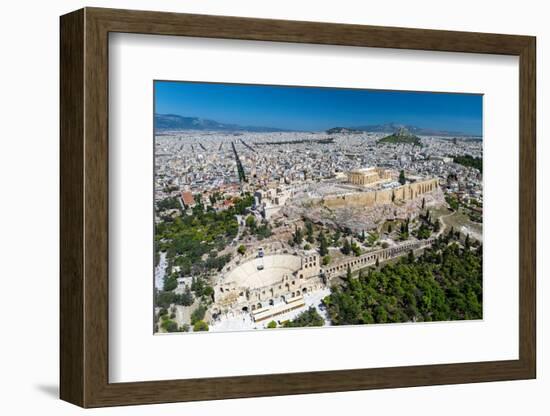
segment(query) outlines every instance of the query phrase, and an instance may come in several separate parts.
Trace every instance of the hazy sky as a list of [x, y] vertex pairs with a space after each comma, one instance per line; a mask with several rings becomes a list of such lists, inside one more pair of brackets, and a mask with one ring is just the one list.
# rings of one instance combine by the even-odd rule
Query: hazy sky
[[155, 81], [155, 113], [205, 118], [220, 122], [251, 126], [273, 127], [294, 130], [323, 130], [333, 127], [349, 127], [392, 122], [439, 130], [458, 131], [476, 135], [482, 135], [482, 95], [474, 94], [458, 94], [350, 89], [223, 84]]

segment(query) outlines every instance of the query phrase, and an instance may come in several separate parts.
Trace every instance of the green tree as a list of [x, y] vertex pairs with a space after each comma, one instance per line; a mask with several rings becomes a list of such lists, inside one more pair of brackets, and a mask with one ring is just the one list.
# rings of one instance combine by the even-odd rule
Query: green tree
[[326, 265], [330, 264], [331, 260], [331, 259], [330, 255], [325, 255], [324, 257], [323, 255], [322, 261], [322, 265], [326, 266]]
[[273, 321], [271, 321], [267, 324], [267, 328], [272, 329], [276, 328], [277, 327], [277, 323], [276, 322], [272, 320]]
[[478, 157], [474, 157], [470, 155], [465, 155], [461, 156], [457, 156], [453, 158], [453, 162], [456, 163], [463, 165], [463, 166], [472, 167], [479, 170], [481, 174], [482, 172], [482, 163], [483, 159]]
[[319, 253], [322, 257], [328, 255], [328, 243], [324, 232], [321, 230], [319, 234], [319, 239], [318, 237], [319, 245]]
[[209, 326], [208, 325], [205, 321], [201, 320], [197, 320], [193, 325], [193, 331], [196, 332], [207, 331], [209, 330]]
[[426, 239], [430, 237], [431, 235], [431, 231], [429, 227], [425, 224], [424, 223], [416, 230], [416, 234], [417, 238], [422, 239]]
[[246, 251], [246, 247], [244, 245], [240, 245], [237, 250], [240, 255], [244, 255]]
[[191, 317], [191, 323], [193, 326], [196, 322], [201, 321], [204, 319], [206, 311], [206, 307], [203, 305], [199, 305], [199, 307], [192, 312]]
[[203, 292], [203, 296], [206, 297], [212, 297], [214, 293], [214, 290], [212, 286], [208, 285], [204, 288]]
[[176, 322], [170, 319], [166, 319], [168, 320], [163, 321], [161, 325], [161, 328], [165, 330], [165, 332], [177, 332], [178, 328], [178, 326]]
[[401, 223], [401, 227], [400, 232], [399, 239], [403, 241], [408, 239], [409, 237], [409, 219], [407, 219], [407, 220]]
[[452, 195], [449, 195], [449, 194], [445, 196], [445, 199], [451, 210], [456, 211], [458, 210], [460, 205], [458, 200], [459, 199]]
[[313, 243], [314, 241], [314, 236], [313, 225], [311, 221], [307, 220], [305, 221], [306, 233], [306, 241], [310, 243]]
[[401, 170], [399, 174], [399, 179], [398, 179], [400, 184], [403, 185], [406, 183], [406, 179], [405, 175], [404, 170]]
[[204, 289], [206, 286], [206, 282], [201, 278], [195, 278], [195, 276], [192, 280], [191, 286], [191, 290], [199, 297], [203, 296]]
[[164, 288], [163, 286], [164, 291], [171, 291], [175, 289], [176, 289], [177, 285], [178, 285], [176, 276], [174, 275], [171, 276], [164, 279]]
[[292, 321], [285, 321], [283, 325], [285, 327], [303, 327], [324, 326], [324, 319], [320, 316], [315, 307], [311, 307], [299, 315]]
[[337, 247], [340, 245], [341, 231], [338, 229], [337, 229], [334, 234], [332, 240], [333, 238], [333, 245]]
[[249, 215], [248, 217], [247, 215], [245, 222], [246, 226], [252, 230], [255, 230], [256, 226], [256, 219], [253, 215]]
[[368, 234], [367, 242], [369, 246], [373, 246], [379, 239], [379, 235], [377, 232], [373, 231]]
[[303, 240], [303, 236], [301, 228], [297, 227], [296, 226], [295, 231], [293, 236], [293, 240], [295, 244], [299, 245], [301, 244]]
[[431, 321], [478, 319], [482, 318], [482, 255], [481, 248], [474, 250], [467, 250], [458, 244], [454, 234], [448, 244], [441, 238], [441, 245], [437, 242], [417, 259], [406, 257], [378, 268], [369, 270], [368, 274], [359, 273], [357, 279], [346, 279], [343, 285], [331, 288], [331, 293], [323, 301], [333, 325], [345, 325], [392, 322]]
[[159, 212], [172, 209], [176, 209], [181, 210], [181, 205], [179, 201], [179, 198], [174, 197], [170, 197], [159, 201], [157, 203], [156, 202], [157, 212]]
[[194, 300], [194, 298], [189, 287], [186, 287], [183, 293], [177, 298], [176, 299], [176, 303], [177, 303], [183, 306], [189, 306], [193, 304]]
[[351, 250], [354, 254], [356, 256], [360, 256], [361, 254], [361, 249], [358, 244], [354, 241], [352, 241], [351, 244]]
[[345, 255], [349, 255], [351, 251], [351, 245], [348, 239], [346, 238], [344, 238], [343, 247], [342, 245], [341, 252]]

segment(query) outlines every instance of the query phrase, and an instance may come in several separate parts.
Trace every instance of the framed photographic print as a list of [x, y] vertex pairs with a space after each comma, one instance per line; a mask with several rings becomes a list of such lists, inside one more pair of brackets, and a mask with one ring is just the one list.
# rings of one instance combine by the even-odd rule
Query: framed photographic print
[[61, 398], [84, 407], [92, 407], [523, 379], [536, 377], [535, 277], [535, 37], [88, 8], [61, 17]]

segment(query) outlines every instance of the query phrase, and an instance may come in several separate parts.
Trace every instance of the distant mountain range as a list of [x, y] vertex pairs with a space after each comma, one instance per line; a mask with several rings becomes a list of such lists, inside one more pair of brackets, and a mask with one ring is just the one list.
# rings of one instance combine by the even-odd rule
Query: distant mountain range
[[188, 117], [172, 114], [155, 114], [154, 123], [155, 132], [177, 131], [190, 130], [213, 131], [238, 132], [240, 131], [257, 132], [281, 132], [289, 130], [286, 130], [268, 127], [256, 126], [243, 126], [235, 124], [222, 123], [212, 120], [195, 117]]
[[351, 127], [350, 129], [368, 132], [395, 133], [404, 128], [411, 133], [416, 135], [431, 136], [442, 136], [465, 137], [476, 136], [474, 135], [462, 132], [431, 129], [414, 126], [395, 123], [384, 123], [386, 124], [367, 125]]
[[[155, 132], [164, 132], [189, 130], [210, 131], [237, 132], [281, 132], [296, 131], [296, 130], [259, 126], [244, 126], [236, 124], [222, 123], [214, 120], [195, 117], [189, 117], [172, 114], [155, 114], [154, 123]], [[348, 134], [355, 134], [363, 132], [375, 132], [393, 134], [404, 128], [414, 135], [427, 136], [462, 137], [472, 137], [473, 135], [461, 132], [439, 130], [423, 128], [415, 126], [395, 123], [384, 123], [386, 124], [367, 125], [347, 127], [335, 127], [327, 130], [326, 133], [331, 134], [341, 133]]]

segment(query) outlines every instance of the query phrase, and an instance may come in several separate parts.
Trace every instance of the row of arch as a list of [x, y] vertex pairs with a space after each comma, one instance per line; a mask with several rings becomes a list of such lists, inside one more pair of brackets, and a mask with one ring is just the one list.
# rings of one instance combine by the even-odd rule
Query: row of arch
[[432, 243], [434, 239], [429, 239], [421, 242], [412, 242], [401, 245], [397, 247], [393, 247], [379, 251], [374, 253], [370, 253], [354, 259], [345, 261], [325, 270], [326, 273], [330, 274], [347, 271], [347, 267], [355, 268], [358, 266], [366, 266], [374, 264], [378, 258], [379, 262], [385, 260], [392, 258], [409, 251], [424, 247]]

